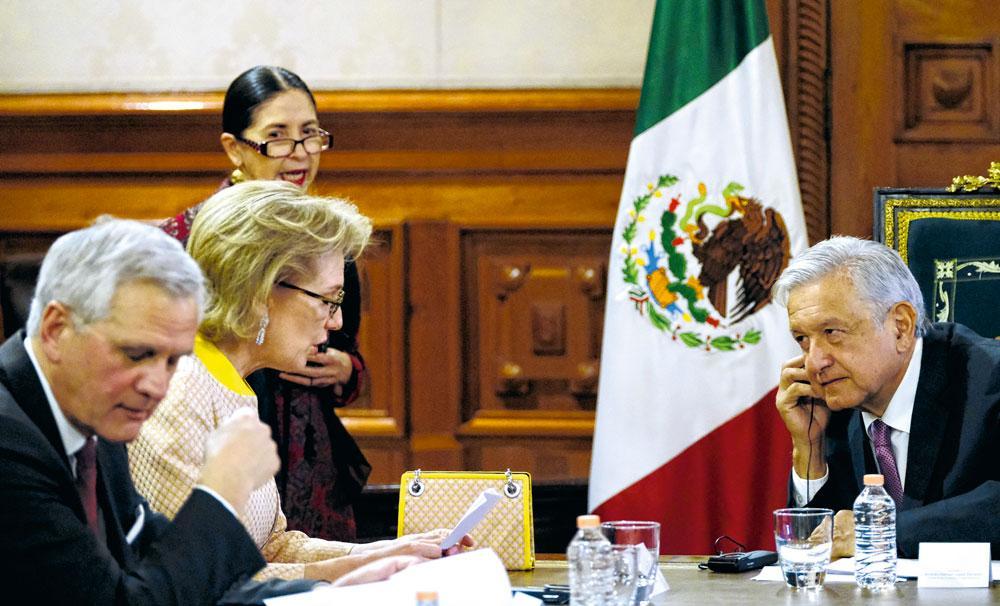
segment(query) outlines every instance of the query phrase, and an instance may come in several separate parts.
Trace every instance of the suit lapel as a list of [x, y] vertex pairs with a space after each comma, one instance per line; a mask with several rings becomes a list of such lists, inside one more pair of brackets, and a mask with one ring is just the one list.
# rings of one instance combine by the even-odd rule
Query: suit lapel
[[23, 328], [9, 338], [0, 349], [0, 378], [7, 387], [20, 407], [42, 433], [63, 463], [66, 472], [72, 480], [72, 473], [62, 440], [37, 373], [24, 347], [25, 334]]
[[64, 488], [68, 500], [82, 522], [86, 525], [86, 515], [79, 497], [64, 445], [40, 380], [24, 346], [25, 331], [21, 329], [0, 346], [0, 379], [10, 392], [17, 404], [39, 430], [52, 449], [52, 453], [62, 465]]
[[864, 426], [860, 411], [854, 411], [849, 422], [848, 435], [848, 439], [854, 477], [857, 489], [860, 493], [860, 488], [863, 484], [863, 477], [866, 472], [866, 462], [868, 458], [868, 442], [865, 435]]
[[913, 409], [907, 459], [907, 468], [904, 486], [904, 508], [923, 504], [941, 447], [947, 425], [948, 410], [942, 396], [946, 392], [947, 380], [947, 343], [940, 331], [933, 331], [924, 338], [924, 350], [921, 362], [921, 371]]

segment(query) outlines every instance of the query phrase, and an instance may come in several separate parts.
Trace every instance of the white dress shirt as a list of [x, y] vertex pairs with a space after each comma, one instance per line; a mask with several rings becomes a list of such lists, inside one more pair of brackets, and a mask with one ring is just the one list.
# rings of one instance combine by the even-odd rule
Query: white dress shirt
[[38, 377], [55, 421], [68, 459], [70, 463], [70, 467], [75, 479], [76, 473], [75, 455], [85, 444], [87, 438], [71, 424], [57, 403], [48, 381], [39, 364], [33, 349], [31, 337], [27, 337], [24, 342], [25, 349]]
[[[892, 397], [888, 406], [880, 419], [892, 429], [890, 442], [902, 485], [905, 490], [909, 437], [916, 393], [920, 375], [922, 352], [922, 338], [918, 338], [912, 355], [902, 381]], [[825, 484], [829, 477], [828, 468], [821, 478], [817, 478], [810, 481], [800, 477], [793, 469], [792, 478], [794, 500], [799, 507], [804, 506]], [[866, 411], [862, 411], [862, 419], [868, 436], [871, 450], [874, 456], [874, 445], [871, 439], [870, 426], [877, 417]]]

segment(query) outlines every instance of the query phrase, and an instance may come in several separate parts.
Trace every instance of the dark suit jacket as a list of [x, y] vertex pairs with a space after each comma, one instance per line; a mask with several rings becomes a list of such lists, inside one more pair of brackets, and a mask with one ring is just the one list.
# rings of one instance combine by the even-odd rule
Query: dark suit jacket
[[[942, 323], [934, 325], [924, 338], [921, 368], [912, 417], [903, 500], [897, 512], [897, 542], [902, 557], [918, 557], [918, 542], [990, 542], [994, 560], [1000, 557], [1000, 342], [982, 337], [962, 325]], [[862, 487], [862, 475], [878, 472], [859, 410], [834, 412], [827, 428], [826, 445], [829, 479], [808, 505], [838, 510], [851, 508]]]
[[[244, 592], [242, 582], [266, 564], [259, 551], [239, 521], [216, 499], [203, 491], [195, 491], [171, 524], [165, 517], [152, 512], [144, 499], [135, 491], [129, 474], [125, 445], [98, 440], [98, 500], [106, 530], [106, 545], [98, 540], [88, 528], [59, 432], [37, 375], [23, 346], [24, 332], [19, 331], [0, 347], [0, 586], [4, 603], [115, 605], [134, 604], [215, 604], [237, 581], [241, 584], [227, 596], [234, 603], [276, 593], [291, 593], [311, 587], [312, 582], [275, 585], [247, 584]], [[133, 541], [126, 540], [132, 530]]]

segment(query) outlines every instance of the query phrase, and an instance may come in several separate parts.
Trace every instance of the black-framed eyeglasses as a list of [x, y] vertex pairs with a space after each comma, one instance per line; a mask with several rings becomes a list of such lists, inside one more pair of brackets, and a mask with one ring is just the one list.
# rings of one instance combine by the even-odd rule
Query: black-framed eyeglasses
[[310, 135], [301, 139], [284, 138], [274, 139], [258, 143], [239, 136], [234, 136], [237, 140], [249, 146], [265, 157], [274, 158], [283, 158], [292, 155], [298, 145], [302, 144], [305, 151], [310, 154], [320, 153], [332, 147], [332, 135], [327, 131], [320, 129], [318, 133]]
[[342, 304], [345, 296], [345, 292], [342, 288], [333, 298], [329, 298], [314, 292], [290, 283], [286, 281], [279, 281], [277, 284], [282, 287], [298, 291], [308, 296], [318, 300], [327, 305], [329, 309], [329, 317], [332, 319]]

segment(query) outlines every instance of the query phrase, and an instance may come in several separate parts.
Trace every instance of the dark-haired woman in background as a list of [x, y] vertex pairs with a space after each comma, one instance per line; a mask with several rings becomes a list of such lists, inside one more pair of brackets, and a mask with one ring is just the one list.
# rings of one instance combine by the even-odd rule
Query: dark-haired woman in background
[[[264, 370], [253, 373], [247, 380], [257, 394], [261, 418], [270, 424], [283, 464], [276, 480], [289, 527], [313, 536], [330, 540], [353, 541], [357, 535], [352, 503], [366, 483], [371, 467], [333, 409], [354, 401], [365, 380], [365, 363], [358, 349], [357, 335], [360, 323], [360, 282], [354, 260], [347, 260], [344, 268], [346, 297], [342, 305], [343, 328], [329, 332], [326, 351], [315, 351], [307, 365], [293, 373]], [[227, 90], [223, 107], [222, 146], [235, 167], [221, 188], [246, 180], [279, 180], [289, 182], [305, 191], [311, 186], [319, 168], [320, 153], [332, 146], [332, 136], [320, 127], [313, 94], [299, 76], [281, 67], [257, 66], [236, 77]], [[161, 228], [185, 244], [200, 204], [162, 223]]]

